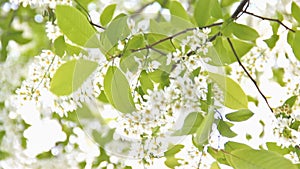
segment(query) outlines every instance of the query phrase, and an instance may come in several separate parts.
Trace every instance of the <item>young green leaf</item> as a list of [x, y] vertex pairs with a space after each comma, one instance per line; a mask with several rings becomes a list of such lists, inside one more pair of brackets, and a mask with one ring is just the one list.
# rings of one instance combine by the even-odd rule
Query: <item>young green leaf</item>
[[50, 91], [58, 96], [61, 96], [68, 95], [77, 90], [88, 77], [94, 72], [98, 65], [97, 63], [90, 61], [81, 59], [79, 60], [72, 60], [67, 62], [58, 68], [51, 81], [50, 86]]
[[247, 120], [251, 117], [253, 116], [253, 112], [252, 112], [248, 109], [243, 109], [236, 111], [232, 113], [226, 114], [225, 116], [228, 120], [236, 122], [246, 121]]
[[172, 16], [173, 15], [184, 19], [189, 20], [189, 16], [186, 11], [183, 7], [180, 2], [176, 1], [171, 1], [169, 5], [169, 9]]
[[165, 159], [166, 157], [165, 164], [165, 165], [171, 168], [175, 168], [176, 166], [180, 166], [179, 160], [180, 160], [179, 158], [175, 158], [175, 154], [179, 152], [180, 152], [180, 150], [185, 146], [179, 144], [174, 146], [173, 147], [164, 153]]
[[57, 23], [62, 32], [73, 42], [81, 46], [95, 48], [99, 47], [99, 42], [96, 36], [95, 37], [96, 32], [87, 19], [80, 11], [73, 7], [64, 5], [57, 5], [56, 7], [56, 11]]
[[298, 23], [299, 25], [300, 23], [300, 7], [295, 3], [297, 2], [292, 2], [291, 8], [292, 14], [292, 15], [296, 20]]
[[226, 157], [230, 162], [234, 168], [241, 169], [270, 169], [274, 168], [287, 169], [297, 169], [296, 165], [294, 165], [291, 161], [276, 153], [269, 151], [263, 150], [243, 149], [238, 149], [240, 150], [235, 150], [231, 152], [232, 153], [226, 155]]
[[292, 44], [292, 48], [295, 56], [300, 62], [300, 47], [299, 49], [300, 43], [300, 31], [296, 31], [294, 40]]
[[248, 108], [248, 100], [246, 95], [238, 83], [237, 83], [228, 77], [218, 74], [213, 73], [209, 73], [210, 78], [217, 84], [222, 91], [224, 95], [224, 105], [232, 109], [241, 109]]
[[245, 144], [240, 143], [231, 141], [230, 141], [226, 143], [225, 146], [225, 151], [227, 152], [231, 152], [235, 150], [244, 149], [252, 149], [251, 147]]
[[273, 80], [275, 80], [279, 85], [283, 87], [286, 84], [283, 79], [285, 74], [285, 70], [282, 68], [272, 68], [273, 76]]
[[215, 18], [219, 19], [223, 17], [221, 6], [218, 0], [211, 0], [211, 4], [212, 8], [211, 11], [211, 15]]
[[215, 159], [221, 164], [229, 165], [228, 161], [226, 159], [224, 151], [215, 149], [211, 147], [208, 147], [207, 152]]
[[277, 145], [277, 143], [273, 142], [267, 142], [266, 145], [269, 151], [272, 151], [278, 153], [282, 155], [288, 154], [290, 151], [288, 148], [282, 148], [282, 147]]
[[221, 169], [217, 162], [215, 162], [213, 163], [212, 164], [210, 169]]
[[240, 24], [234, 23], [232, 23], [230, 28], [233, 30], [231, 30], [234, 35], [238, 38], [242, 40], [247, 40], [252, 41], [256, 40], [259, 36], [259, 35], [256, 30], [248, 26]]
[[136, 110], [133, 100], [133, 98], [131, 94], [131, 90], [128, 81], [123, 73], [116, 67], [114, 66], [110, 66], [112, 67], [109, 67], [106, 74], [104, 78], [104, 90], [105, 94], [111, 105], [115, 107], [118, 110], [123, 113], [131, 113]]
[[55, 54], [61, 57], [63, 56], [67, 47], [63, 36], [59, 36], [54, 42]]
[[144, 93], [147, 93], [148, 88], [149, 90], [153, 90], [154, 86], [153, 83], [150, 78], [148, 74], [144, 69], [140, 74], [139, 80], [141, 84], [141, 88], [142, 87]]
[[210, 16], [211, 6], [211, 1], [209, 0], [197, 0], [195, 4], [194, 15], [195, 20], [199, 27], [205, 26], [207, 23], [211, 15]]
[[286, 102], [282, 105], [287, 105], [285, 104], [289, 105], [290, 108], [293, 107], [293, 106], [295, 103], [298, 97], [299, 96], [293, 96], [291, 97], [285, 101]]
[[204, 118], [202, 121], [202, 122], [196, 132], [195, 139], [196, 144], [198, 145], [202, 145], [206, 143], [207, 143], [209, 136], [211, 132], [212, 127], [214, 120], [214, 114], [216, 114], [212, 111], [210, 112], [208, 112], [208, 113]]
[[201, 113], [196, 112], [192, 112], [185, 118], [184, 123], [181, 129], [174, 132], [173, 136], [179, 136], [193, 134], [197, 131], [198, 128], [201, 124], [203, 120], [203, 117]]
[[222, 0], [221, 3], [222, 8], [223, 7], [226, 7], [232, 5], [234, 3], [240, 1], [238, 0]]
[[127, 21], [128, 17], [121, 14], [117, 16], [116, 16], [106, 29], [100, 36], [101, 48], [103, 52], [103, 53], [107, 53], [111, 48], [117, 45], [120, 40], [124, 40], [130, 33], [130, 29], [128, 28]]
[[238, 135], [229, 128], [232, 127], [228, 124], [231, 124], [222, 120], [220, 120], [218, 124], [217, 128], [221, 135], [226, 137], [231, 138], [236, 136]]
[[116, 7], [116, 4], [110, 4], [112, 5], [108, 5], [107, 8], [106, 6], [102, 13], [100, 17], [100, 23], [104, 26], [105, 26], [110, 22], [113, 17]]
[[[214, 43], [214, 48], [209, 48], [208, 53], [208, 55], [211, 59], [210, 64], [217, 65], [228, 65], [237, 61], [235, 56], [225, 37], [217, 37]], [[253, 43], [251, 43], [243, 41], [236, 39], [231, 39], [233, 45], [236, 51], [239, 58], [241, 58], [253, 48]]]
[[273, 34], [269, 39], [264, 40], [264, 41], [268, 46], [269, 48], [273, 49], [274, 48], [276, 44], [279, 39], [279, 36], [277, 34]]

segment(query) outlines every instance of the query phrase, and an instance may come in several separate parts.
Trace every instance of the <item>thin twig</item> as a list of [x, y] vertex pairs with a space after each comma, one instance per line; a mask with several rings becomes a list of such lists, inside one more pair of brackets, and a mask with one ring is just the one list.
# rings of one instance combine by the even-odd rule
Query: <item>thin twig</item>
[[32, 89], [32, 94], [37, 90], [42, 83], [43, 81], [46, 77], [46, 76], [50, 69], [53, 64], [54, 60], [55, 60], [56, 56], [54, 56], [51, 61], [49, 65], [42, 78], [36, 87]]
[[231, 38], [227, 38], [227, 40], [233, 52], [235, 57], [237, 60], [239, 64], [247, 75], [251, 80], [255, 86], [258, 91], [265, 101], [267, 105], [271, 111], [272, 113], [273, 111], [273, 110], [269, 104], [269, 103], [266, 97], [262, 92], [257, 83], [247, 70], [244, 66], [240, 60], [236, 51], [230, 39]]
[[[188, 28], [175, 34], [159, 40], [160, 41], [157, 41], [149, 45], [147, 45], [144, 47], [136, 49], [130, 50], [133, 52], [137, 52], [143, 50], [150, 49], [157, 45], [169, 40], [171, 40], [176, 37], [183, 34], [194, 30], [198, 28]], [[210, 28], [215, 26], [219, 26], [223, 24], [223, 22], [220, 22], [216, 23], [202, 27], [198, 27], [199, 29]]]
[[294, 33], [295, 33], [295, 30], [292, 29], [287, 26], [279, 20], [277, 19], [269, 18], [257, 15], [253, 13], [245, 11], [243, 11], [243, 13], [253, 16], [259, 18], [263, 20], [266, 20], [276, 22], [284, 27], [290, 31]]
[[105, 30], [105, 28], [97, 24], [93, 23], [93, 22], [90, 15], [89, 16], [89, 12], [82, 6], [80, 2], [77, 1], [79, 0], [74, 0], [78, 6], [82, 9], [87, 16], [87, 18], [89, 22], [91, 25], [99, 28]]

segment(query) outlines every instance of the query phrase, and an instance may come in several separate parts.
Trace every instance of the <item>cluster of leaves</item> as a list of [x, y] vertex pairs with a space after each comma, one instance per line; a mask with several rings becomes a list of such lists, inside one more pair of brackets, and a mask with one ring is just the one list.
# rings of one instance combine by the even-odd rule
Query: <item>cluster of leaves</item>
[[[166, 20], [150, 19], [149, 31], [137, 34], [133, 34], [128, 24], [129, 16], [123, 13], [113, 16], [118, 5], [114, 4], [105, 7], [99, 19], [102, 31], [97, 30], [82, 10], [82, 5], [75, 7], [60, 5], [56, 7], [55, 12], [57, 24], [64, 35], [57, 38], [54, 42], [54, 52], [61, 57], [75, 54], [86, 53], [85, 48], [99, 49], [109, 62], [120, 57], [120, 65], [113, 65], [109, 67], [104, 77], [104, 85], [98, 100], [109, 104], [122, 113], [130, 113], [136, 110], [133, 99], [132, 90], [124, 73], [128, 70], [133, 72], [137, 70], [138, 65], [135, 60], [136, 58], [156, 60], [165, 66], [166, 60], [164, 54], [175, 52], [181, 41], [194, 29], [212, 28], [209, 39], [213, 44], [213, 48], [209, 48], [207, 55], [210, 65], [224, 67], [238, 61], [244, 56], [255, 46], [255, 42], [259, 35], [257, 31], [249, 26], [235, 22], [237, 18], [232, 16], [230, 12], [231, 6], [238, 0], [193, 0], [194, 11], [192, 15], [187, 12], [179, 1], [156, 0], [164, 8], [169, 9], [171, 16], [170, 21]], [[185, 119], [182, 128], [174, 132], [174, 136], [181, 136], [192, 135], [194, 144], [201, 152], [207, 144], [213, 124], [217, 124], [217, 128], [222, 136], [231, 138], [237, 135], [231, 128], [235, 122], [244, 122], [253, 116], [253, 112], [248, 109], [248, 97], [238, 83], [226, 75], [208, 72], [209, 77], [212, 82], [208, 86], [207, 98], [198, 101], [205, 103], [200, 109], [206, 113], [194, 112], [190, 113]], [[268, 150], [256, 150], [244, 144], [233, 142], [226, 142], [224, 150], [218, 150], [212, 147], [208, 147], [208, 153], [218, 161], [213, 164], [214, 168], [220, 168], [219, 164], [227, 165], [237, 169], [244, 168], [248, 169], [259, 168], [272, 168], [295, 169], [300, 167], [293, 164], [282, 156], [292, 151], [299, 153], [298, 148], [283, 149], [272, 143], [267, 144]], [[58, 96], [67, 96], [76, 91], [97, 68], [98, 63], [88, 60], [81, 59], [68, 61], [59, 68], [52, 79], [50, 91]], [[153, 89], [156, 83], [161, 90], [168, 85], [172, 66], [167, 66], [160, 69], [149, 72], [144, 71], [140, 72], [139, 82], [142, 88], [136, 90], [142, 95]], [[0, 60], [5, 61], [7, 54], [6, 47], [9, 40], [14, 40], [20, 44], [29, 43], [28, 39], [22, 37], [22, 31], [13, 30], [9, 28], [1, 36], [2, 49]], [[224, 96], [223, 106], [233, 109], [232, 113], [226, 114], [225, 118], [215, 119], [216, 107], [214, 103], [212, 85], [218, 85]], [[297, 59], [300, 60], [300, 31], [289, 31], [288, 42], [291, 46]], [[180, 165], [174, 155], [179, 152], [183, 145], [178, 144], [164, 154], [166, 158], [165, 164], [171, 168]], [[273, 36], [265, 41], [270, 48], [274, 47], [279, 38], [277, 32], [279, 27], [278, 23], [272, 23]], [[292, 3], [292, 16], [300, 24], [300, 8], [296, 3]], [[95, 140], [103, 145], [103, 139], [98, 133], [94, 133]], [[1, 28], [9, 27], [10, 20], [6, 20], [0, 24]], [[117, 49], [120, 43], [124, 44], [124, 50]], [[70, 44], [65, 41], [66, 36], [74, 44]], [[15, 17], [16, 13], [12, 12], [9, 16]], [[243, 8], [237, 14], [244, 14]], [[278, 22], [284, 19], [279, 16]], [[101, 154], [106, 155], [103, 150]]]

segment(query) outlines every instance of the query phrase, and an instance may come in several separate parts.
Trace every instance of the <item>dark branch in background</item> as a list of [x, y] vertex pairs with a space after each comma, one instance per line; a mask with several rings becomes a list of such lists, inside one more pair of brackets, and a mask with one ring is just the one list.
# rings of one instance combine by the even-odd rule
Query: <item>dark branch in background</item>
[[259, 18], [263, 20], [268, 20], [269, 21], [276, 22], [284, 27], [288, 30], [294, 33], [295, 33], [295, 30], [292, 29], [287, 26], [280, 21], [281, 20], [276, 19], [263, 17], [250, 12], [244, 11], [243, 12], [243, 13], [253, 16]]
[[237, 60], [239, 64], [247, 75], [251, 80], [260, 94], [263, 98], [271, 111], [272, 113], [273, 111], [273, 110], [269, 104], [268, 100], [267, 99], [260, 89], [257, 83], [250, 74], [244, 66], [240, 60], [232, 43], [230, 39], [231, 38], [227, 38], [227, 40], [233, 52], [235, 57]]
[[91, 25], [101, 29], [105, 30], [105, 28], [97, 24], [93, 23], [88, 11], [77, 1], [79, 0], [74, 0], [78, 6], [82, 9], [87, 16], [87, 18], [89, 22]]
[[147, 3], [139, 8], [139, 9], [132, 13], [136, 14], [141, 13], [144, 9], [150, 5], [151, 5], [155, 2], [157, 1], [154, 1]]

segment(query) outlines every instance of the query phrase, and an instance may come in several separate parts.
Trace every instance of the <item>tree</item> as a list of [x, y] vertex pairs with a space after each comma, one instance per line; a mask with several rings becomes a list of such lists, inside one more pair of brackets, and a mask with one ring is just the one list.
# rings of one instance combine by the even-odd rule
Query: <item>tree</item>
[[180, 1], [173, 0], [139, 1], [132, 1], [129, 8], [127, 2], [122, 1], [109, 4], [94, 0], [71, 0], [50, 1], [12, 0], [9, 2], [1, 1], [1, 60], [0, 129], [0, 166], [4, 168], [178, 168], [228, 168], [243, 169], [272, 168], [295, 169], [300, 167], [300, 127], [299, 95], [300, 35], [299, 31], [300, 15], [299, 1], [276, 1], [276, 5], [284, 7], [274, 9], [268, 2], [244, 0], [202, 0]]

